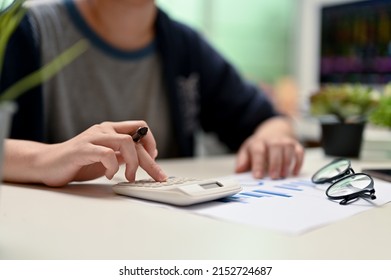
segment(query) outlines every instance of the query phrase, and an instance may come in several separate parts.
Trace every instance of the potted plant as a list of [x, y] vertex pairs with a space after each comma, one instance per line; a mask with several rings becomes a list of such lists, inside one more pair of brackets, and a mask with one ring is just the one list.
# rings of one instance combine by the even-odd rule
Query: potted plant
[[327, 85], [323, 87], [317, 92], [310, 97], [310, 106], [312, 115], [319, 117], [321, 125], [321, 131], [322, 135], [321, 142], [326, 155], [342, 157], [359, 157], [360, 153], [363, 133], [366, 124], [370, 115], [377, 105], [380, 97], [380, 93], [368, 86], [360, 84], [345, 84], [341, 85]]
[[[81, 40], [62, 53], [52, 61], [41, 68], [18, 81], [2, 92], [0, 92], [0, 183], [2, 179], [3, 142], [8, 135], [8, 130], [15, 108], [14, 100], [27, 91], [53, 76], [65, 66], [71, 62], [88, 48], [88, 44], [86, 40]], [[24, 4], [25, 0], [5, 0], [0, 2], [0, 81], [1, 79], [4, 57], [9, 39], [25, 15], [26, 11]]]
[[390, 84], [386, 85], [383, 93], [379, 100], [378, 105], [372, 112], [369, 117], [369, 121], [375, 125], [383, 127], [391, 128], [391, 82]]

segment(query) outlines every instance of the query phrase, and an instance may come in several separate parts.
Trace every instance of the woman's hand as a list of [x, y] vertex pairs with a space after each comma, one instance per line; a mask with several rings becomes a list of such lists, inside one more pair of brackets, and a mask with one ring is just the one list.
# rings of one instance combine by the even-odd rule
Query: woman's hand
[[49, 145], [35, 142], [19, 140], [6, 140], [5, 148], [4, 179], [15, 182], [37, 182], [52, 186], [61, 186], [73, 181], [81, 181], [94, 179], [104, 175], [110, 180], [116, 174], [122, 162], [126, 164], [125, 177], [130, 181], [134, 181], [136, 172], [140, 165], [155, 181], [165, 181], [167, 176], [155, 161], [157, 154], [156, 143], [151, 130], [136, 144], [130, 136], [140, 127], [148, 126], [144, 121], [125, 121], [123, 122], [106, 122], [93, 126], [71, 139], [62, 143]]
[[267, 173], [272, 179], [284, 178], [292, 174], [297, 176], [303, 164], [304, 150], [301, 144], [294, 137], [292, 128], [288, 120], [282, 117], [275, 117], [262, 123], [252, 136], [251, 136], [243, 143], [238, 152], [236, 166], [236, 172], [240, 172], [251, 171], [255, 178], [263, 178]]

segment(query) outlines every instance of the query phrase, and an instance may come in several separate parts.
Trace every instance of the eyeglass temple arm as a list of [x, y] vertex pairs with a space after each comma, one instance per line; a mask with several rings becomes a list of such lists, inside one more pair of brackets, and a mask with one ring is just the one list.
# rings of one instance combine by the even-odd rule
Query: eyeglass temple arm
[[355, 195], [349, 197], [345, 197], [339, 204], [341, 205], [345, 205], [349, 203], [351, 201], [358, 198], [359, 197], [366, 198], [370, 198], [372, 200], [376, 199], [375, 192], [375, 190], [373, 189], [371, 190], [369, 190], [368, 193], [363, 193]]

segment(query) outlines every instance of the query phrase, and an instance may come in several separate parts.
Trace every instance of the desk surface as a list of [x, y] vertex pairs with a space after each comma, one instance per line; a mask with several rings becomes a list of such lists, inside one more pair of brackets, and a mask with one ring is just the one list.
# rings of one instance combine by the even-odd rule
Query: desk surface
[[[370, 210], [347, 219], [297, 236], [290, 236], [254, 227], [214, 219], [185, 212], [148, 205], [136, 200], [126, 199], [113, 193], [110, 186], [117, 181], [123, 181], [123, 175], [119, 174], [111, 182], [103, 178], [82, 184], [76, 184], [62, 188], [50, 188], [39, 186], [2, 184], [0, 191], [0, 259], [391, 259], [391, 206]], [[218, 157], [159, 161], [168, 174], [204, 178], [229, 175], [233, 172], [234, 156], [222, 156]], [[324, 156], [319, 149], [307, 150], [302, 175], [310, 177], [315, 170], [331, 160]], [[352, 161], [352, 165], [356, 171], [364, 167], [380, 167], [387, 162]]]

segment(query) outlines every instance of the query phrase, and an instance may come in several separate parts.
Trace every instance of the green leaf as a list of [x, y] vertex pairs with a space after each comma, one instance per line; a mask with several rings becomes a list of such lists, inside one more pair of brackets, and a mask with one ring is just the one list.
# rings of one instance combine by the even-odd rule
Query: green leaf
[[380, 126], [391, 128], [391, 84], [388, 84], [384, 89], [383, 94], [380, 100], [378, 105], [372, 112], [370, 116], [370, 121], [374, 124]]
[[16, 0], [8, 9], [0, 13], [0, 77], [1, 75], [4, 58], [4, 54], [7, 46], [8, 41], [10, 37], [17, 27], [24, 16], [27, 10], [22, 7], [24, 0]]

